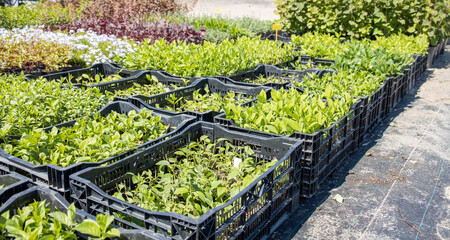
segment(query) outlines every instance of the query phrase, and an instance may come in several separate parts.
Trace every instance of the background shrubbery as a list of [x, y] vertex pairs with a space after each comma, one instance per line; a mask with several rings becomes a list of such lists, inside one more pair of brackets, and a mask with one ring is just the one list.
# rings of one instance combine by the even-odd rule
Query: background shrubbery
[[433, 45], [444, 38], [449, 36], [450, 30], [449, 24], [450, 20], [448, 0], [393, 0], [329, 0], [325, 1], [321, 0], [276, 0], [280, 20], [288, 31], [299, 34], [313, 31], [333, 34], [340, 33], [343, 37], [360, 39], [365, 38], [375, 39], [378, 36], [388, 36], [395, 33], [406, 33], [410, 35], [418, 35], [422, 33], [426, 34]]

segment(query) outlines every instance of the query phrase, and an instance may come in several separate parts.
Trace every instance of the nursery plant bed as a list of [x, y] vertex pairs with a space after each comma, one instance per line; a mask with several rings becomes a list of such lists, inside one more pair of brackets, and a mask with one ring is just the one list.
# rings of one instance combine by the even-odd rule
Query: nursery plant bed
[[[155, 145], [108, 166], [88, 169], [72, 175], [70, 181], [73, 192], [73, 197], [84, 210], [91, 214], [108, 213], [120, 214], [121, 218], [116, 217], [116, 224], [125, 228], [138, 226], [151, 232], [164, 239], [257, 239], [268, 237], [298, 207], [298, 191], [295, 191], [295, 185], [300, 176], [300, 161], [302, 142], [297, 140], [282, 137], [268, 138], [229, 130], [216, 124], [204, 122], [198, 122], [191, 125], [179, 134]], [[166, 156], [170, 156], [179, 149], [205, 135], [214, 141], [223, 138], [227, 139], [235, 146], [250, 146], [253, 150], [257, 161], [266, 160], [279, 160], [273, 166], [224, 204], [211, 209], [196, 219], [176, 213], [166, 212], [152, 212], [111, 196], [117, 189], [117, 184], [124, 183], [132, 187], [132, 175], [127, 173], [137, 174], [152, 168]]]
[[[253, 70], [243, 72], [226, 77], [222, 76], [214, 77], [218, 79], [231, 82], [235, 81], [238, 82], [244, 82], [248, 84], [248, 86], [263, 86], [272, 88], [277, 89], [286, 88], [288, 84], [299, 79], [301, 79], [309, 74], [319, 74], [320, 69], [310, 69], [302, 71], [284, 69], [271, 65], [262, 64], [258, 66]], [[262, 78], [271, 79], [275, 80], [273, 82], [261, 83], [257, 80]]]
[[[81, 170], [91, 167], [112, 163], [124, 158], [138, 151], [149, 147], [169, 137], [177, 134], [191, 123], [195, 122], [195, 118], [185, 115], [176, 115], [168, 113], [164, 113], [154, 109], [152, 115], [161, 117], [161, 122], [165, 125], [170, 125], [172, 128], [164, 135], [150, 141], [143, 143], [136, 147], [125, 151], [119, 154], [97, 162], [79, 162], [66, 167], [61, 167], [53, 164], [37, 165], [6, 153], [3, 149], [0, 149], [0, 169], [7, 171], [11, 171], [19, 173], [32, 179], [32, 181], [55, 190], [59, 192], [67, 198], [70, 190], [69, 183], [69, 175]], [[127, 102], [116, 101], [107, 105], [98, 112], [101, 116], [106, 116], [114, 111], [123, 114], [127, 114], [133, 110], [137, 112], [143, 111]], [[73, 126], [76, 122], [76, 120], [66, 122], [53, 126], [57, 128]], [[48, 132], [51, 131], [53, 127], [43, 129]]]
[[118, 91], [124, 92], [119, 95], [125, 94], [127, 96], [120, 96], [115, 99], [125, 100], [125, 98], [137, 94], [133, 94], [133, 90], [129, 93], [127, 93], [128, 89], [133, 88], [137, 91], [140, 88], [150, 88], [154, 86], [155, 95], [174, 90], [174, 88], [178, 88], [185, 87], [193, 83], [193, 82], [199, 78], [187, 78], [175, 76], [163, 71], [147, 70], [143, 70], [135, 75], [130, 77], [120, 79], [112, 81], [95, 84], [86, 86], [87, 85], [81, 85], [78, 87], [91, 87], [100, 89], [100, 91], [105, 92], [110, 92], [114, 93]]
[[109, 63], [97, 63], [90, 66], [92, 67], [76, 69], [51, 73], [28, 74], [25, 76], [29, 79], [33, 79], [41, 77], [50, 80], [59, 80], [64, 78], [68, 81], [70, 81], [75, 84], [80, 84], [76, 80], [78, 79], [87, 81], [86, 77], [94, 79], [96, 75], [100, 75], [105, 78], [111, 75], [118, 75], [123, 78], [125, 78], [133, 76], [140, 72], [140, 70], [131, 70], [125, 69], [115, 64]]
[[[174, 104], [169, 101], [173, 98], [177, 100], [184, 98], [185, 99], [192, 99], [197, 90], [200, 95], [207, 94], [206, 87], [209, 89], [210, 94], [219, 94], [223, 97], [229, 93], [234, 93], [243, 98], [248, 98], [257, 96], [262, 91], [268, 92], [270, 88], [262, 86], [251, 86], [245, 83], [241, 83], [234, 81], [229, 81], [226, 79], [219, 80], [214, 78], [205, 78], [197, 80], [189, 86], [157, 95], [151, 96], [135, 95], [128, 98], [128, 101], [140, 108], [156, 109], [165, 113], [171, 114], [175, 114], [175, 112], [162, 109], [167, 106], [174, 105]], [[220, 111], [208, 110], [202, 112], [198, 111], [187, 111], [178, 112], [178, 114], [185, 114], [195, 116], [198, 120], [212, 122], [214, 117], [220, 113]], [[183, 102], [175, 103], [175, 108], [179, 108], [182, 103]]]
[[[302, 140], [303, 146], [301, 162], [302, 174], [302, 178], [298, 185], [301, 197], [312, 198], [317, 191], [321, 182], [342, 162], [347, 155], [355, 150], [359, 143], [359, 139], [361, 119], [360, 119], [364, 106], [362, 101], [357, 101], [352, 107], [348, 113], [329, 127], [323, 130], [319, 130], [311, 134], [296, 132], [288, 136], [291, 138]], [[266, 137], [280, 137], [281, 135], [239, 127], [231, 120], [226, 118], [225, 113], [222, 113], [214, 118], [214, 122], [218, 123], [223, 126], [225, 126], [231, 130]], [[245, 104], [245, 106], [249, 106], [256, 104], [256, 100]]]

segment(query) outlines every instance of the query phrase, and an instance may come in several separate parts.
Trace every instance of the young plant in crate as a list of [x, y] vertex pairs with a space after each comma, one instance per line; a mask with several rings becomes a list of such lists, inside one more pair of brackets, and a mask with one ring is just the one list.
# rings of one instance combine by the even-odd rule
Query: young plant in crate
[[238, 106], [229, 104], [225, 108], [225, 117], [233, 121], [238, 126], [266, 132], [288, 136], [295, 132], [309, 133], [313, 133], [319, 130], [327, 128], [340, 119], [349, 112], [354, 102], [353, 98], [346, 94], [340, 99], [333, 98], [333, 91], [330, 86], [321, 94], [315, 95], [311, 95], [307, 93], [301, 93], [294, 89], [287, 91], [283, 89], [278, 91], [272, 90], [271, 95], [272, 99], [268, 100], [264, 91], [257, 96], [257, 100], [250, 106]]
[[[70, 181], [76, 201], [87, 211], [99, 213], [104, 212], [114, 213], [118, 222], [125, 226], [139, 226], [160, 237], [174, 239], [223, 239], [232, 237], [243, 238], [262, 234], [266, 237], [273, 226], [279, 226], [298, 206], [298, 190], [294, 185], [299, 181], [302, 141], [282, 137], [268, 138], [229, 130], [218, 125], [202, 121], [192, 124], [181, 133], [140, 152], [107, 166], [88, 169], [72, 175]], [[101, 195], [101, 201], [91, 201]], [[92, 208], [92, 204], [96, 204], [100, 208]], [[250, 226], [247, 232], [241, 230]]]
[[105, 118], [98, 113], [90, 117], [78, 119], [73, 126], [57, 128], [55, 127], [50, 131], [46, 131], [42, 129], [34, 129], [27, 132], [18, 140], [12, 140], [6, 139], [0, 146], [6, 153], [37, 165], [52, 164], [63, 167], [82, 162], [97, 162], [122, 153], [159, 137], [167, 133], [169, 126], [162, 123], [160, 116], [154, 117], [151, 110], [143, 109], [139, 114], [133, 110], [128, 113], [129, 116], [112, 111]]
[[177, 98], [173, 93], [170, 97], [166, 99], [168, 104], [164, 106], [156, 105], [156, 107], [165, 109], [173, 112], [194, 111], [199, 112], [214, 111], [218, 112], [223, 111], [224, 107], [229, 104], [235, 105], [239, 105], [250, 100], [251, 100], [251, 96], [247, 97], [243, 97], [242, 94], [238, 93], [230, 92], [223, 96], [219, 93], [211, 93], [207, 84], [204, 89], [199, 89], [194, 91], [191, 98], [187, 97], [181, 97]]
[[97, 89], [77, 89], [70, 86], [63, 88], [64, 83], [53, 81], [48, 82], [42, 79], [28, 81], [22, 76], [10, 76], [2, 75], [0, 78], [0, 110], [0, 139], [8, 135], [21, 135], [37, 128], [47, 127], [91, 114], [97, 111], [107, 103], [109, 99]]
[[236, 195], [263, 173], [276, 163], [277, 159], [267, 162], [257, 162], [254, 157], [254, 153], [249, 146], [243, 147], [235, 147], [226, 139], [212, 140], [206, 136], [202, 136], [199, 140], [190, 143], [186, 146], [177, 150], [172, 157], [168, 157], [158, 163], [156, 168], [131, 176], [134, 189], [124, 184], [118, 184], [118, 190], [113, 196], [141, 207], [152, 211], [175, 212], [195, 218], [199, 217], [209, 210], [223, 204]]

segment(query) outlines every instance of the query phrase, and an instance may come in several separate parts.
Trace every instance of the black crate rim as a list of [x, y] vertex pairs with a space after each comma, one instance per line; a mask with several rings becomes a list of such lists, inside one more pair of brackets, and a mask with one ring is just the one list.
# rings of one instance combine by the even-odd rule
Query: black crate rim
[[[245, 188], [232, 198], [225, 203], [217, 207], [211, 209], [206, 212], [198, 218], [192, 218], [178, 213], [160, 212], [153, 212], [122, 200], [118, 199], [107, 194], [92, 182], [81, 177], [82, 174], [88, 173], [92, 169], [85, 169], [76, 173], [72, 174], [70, 177], [71, 181], [81, 182], [91, 187], [97, 191], [102, 193], [103, 197], [107, 198], [107, 199], [116, 201], [120, 201], [122, 205], [125, 205], [129, 207], [142, 209], [140, 211], [151, 213], [152, 215], [156, 215], [170, 217], [175, 215], [177, 218], [197, 224], [202, 223], [213, 215], [218, 211], [225, 208], [235, 201], [244, 194], [244, 192], [249, 190], [254, 187], [262, 178], [266, 176], [288, 158], [290, 154], [297, 150], [303, 145], [303, 141], [296, 139], [288, 138], [285, 136], [278, 136], [274, 137], [265, 137], [268, 139], [275, 139], [273, 140], [281, 139], [288, 142], [292, 142], [293, 144], [285, 154], [283, 158], [278, 159], [277, 163], [261, 175]], [[191, 127], [204, 124], [209, 125], [215, 124], [203, 121], [200, 121], [195, 123], [190, 126]], [[189, 130], [188, 127], [181, 132], [177, 135], [181, 135]], [[114, 166], [120, 162], [117, 162], [105, 167], [114, 167]], [[239, 133], [247, 136], [256, 136], [251, 134], [245, 133]], [[165, 141], [154, 145], [155, 146], [162, 145]], [[227, 129], [222, 126], [217, 125], [218, 128]], [[138, 152], [130, 156], [136, 155], [141, 152]], [[94, 167], [99, 169], [104, 167]], [[145, 150], [140, 151], [144, 153]], [[120, 161], [124, 161], [124, 159]]]

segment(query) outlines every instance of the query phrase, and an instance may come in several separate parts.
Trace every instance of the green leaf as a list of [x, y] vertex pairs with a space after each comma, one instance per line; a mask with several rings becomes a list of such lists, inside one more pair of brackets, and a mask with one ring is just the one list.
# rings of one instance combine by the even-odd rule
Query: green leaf
[[175, 194], [182, 194], [187, 193], [190, 191], [186, 188], [182, 187], [181, 188], [177, 188], [174, 193]]
[[259, 102], [264, 103], [268, 100], [267, 99], [266, 92], [263, 90], [261, 90], [260, 94], [257, 95], [257, 98]]
[[70, 226], [72, 225], [72, 221], [71, 220], [65, 213], [57, 211], [49, 213], [49, 216], [53, 217], [55, 219], [62, 224], [64, 224], [66, 226]]
[[74, 229], [79, 232], [85, 234], [96, 237], [101, 237], [102, 232], [98, 224], [94, 221], [90, 219], [86, 219], [81, 223], [76, 226], [75, 227]]

